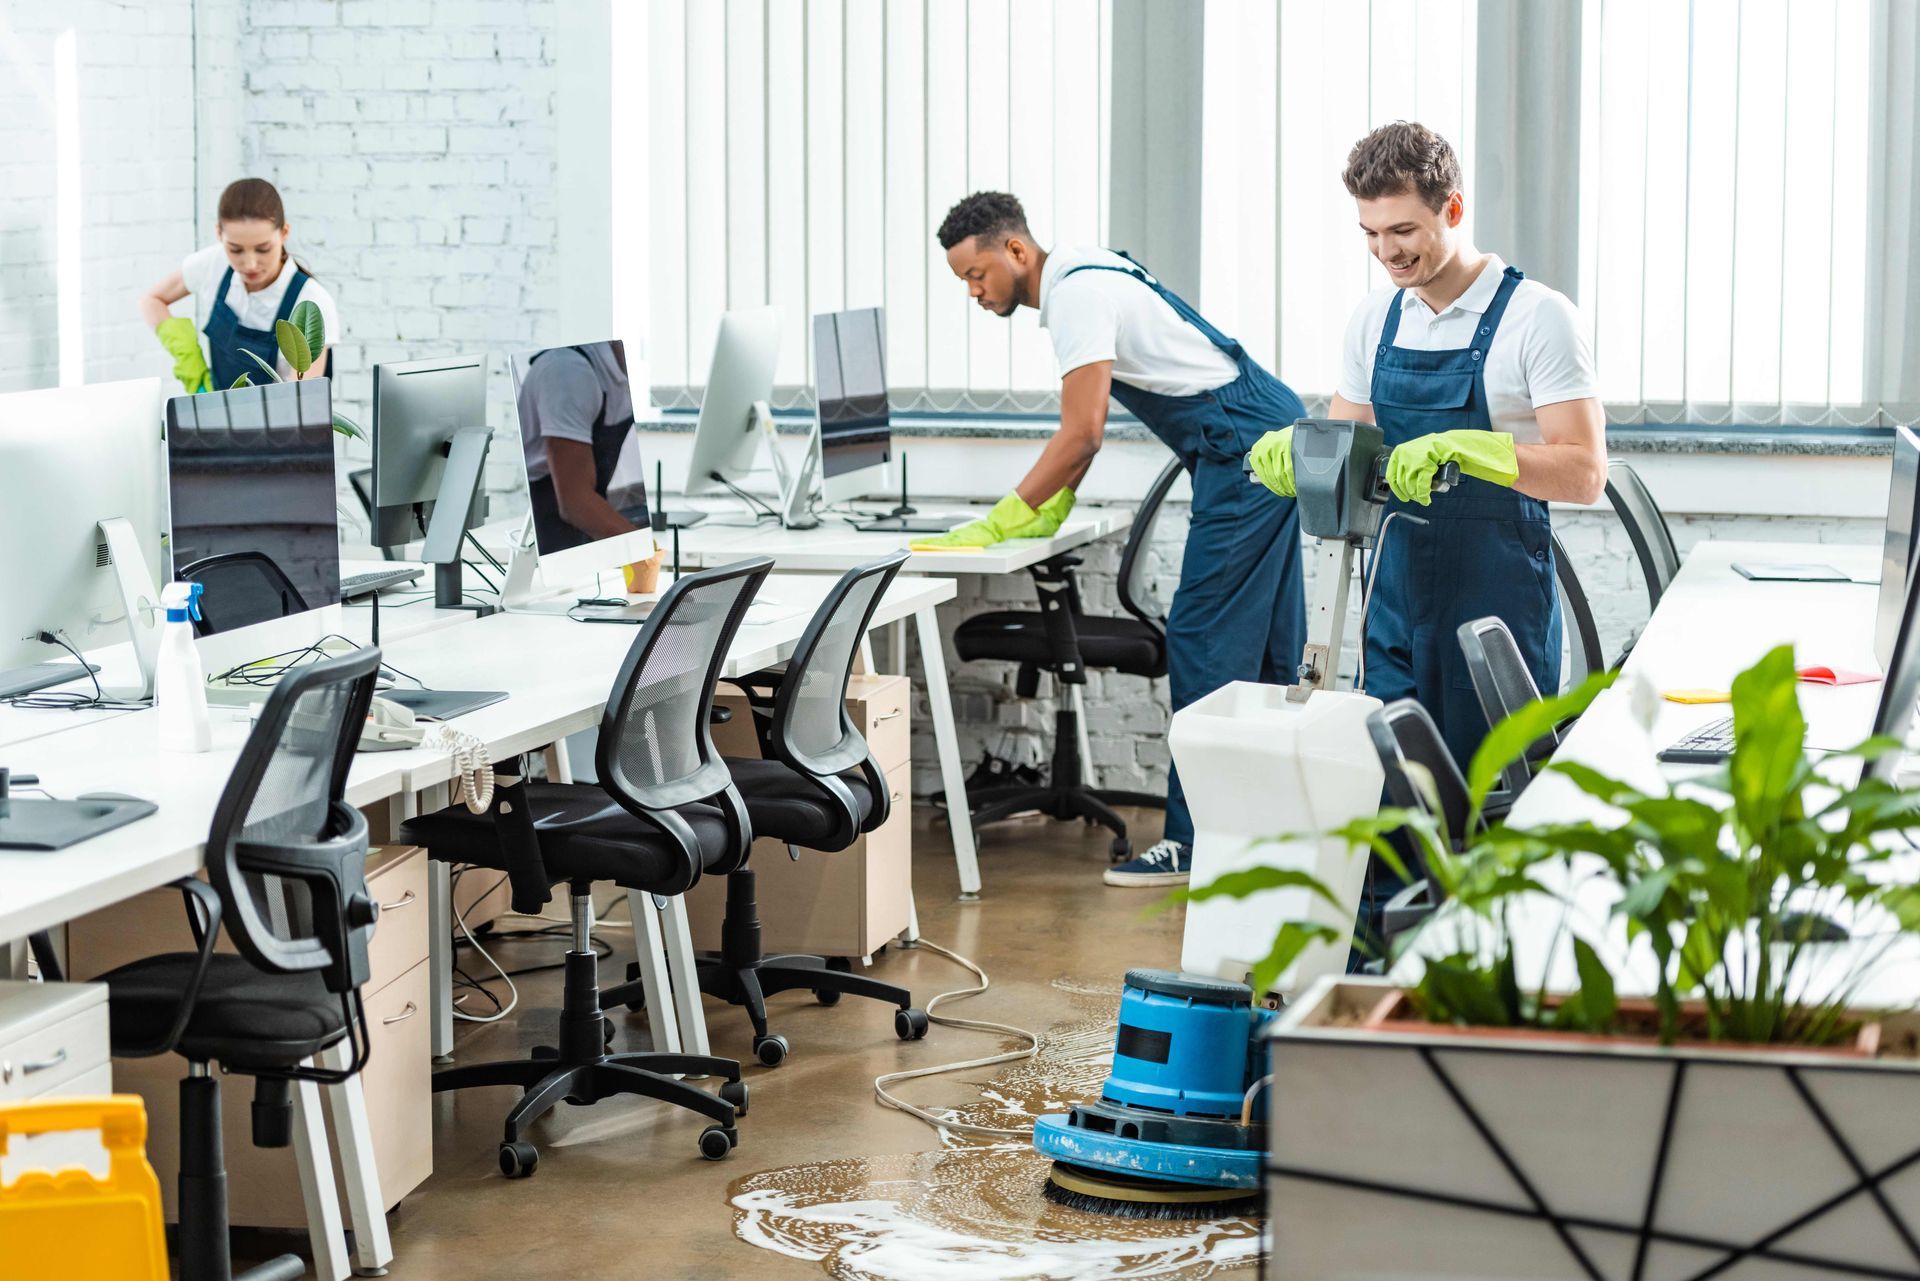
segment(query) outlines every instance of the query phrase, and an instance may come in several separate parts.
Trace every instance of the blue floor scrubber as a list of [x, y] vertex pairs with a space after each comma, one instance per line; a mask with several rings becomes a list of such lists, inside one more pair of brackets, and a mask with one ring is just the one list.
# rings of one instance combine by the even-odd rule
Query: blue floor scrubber
[[1033, 1146], [1055, 1162], [1043, 1192], [1049, 1199], [1080, 1208], [1139, 1217], [1209, 1218], [1258, 1210], [1260, 1163], [1266, 1136], [1264, 1092], [1253, 1089], [1260, 1076], [1260, 1031], [1275, 1012], [1254, 1005], [1248, 985], [1199, 975], [1137, 968], [1126, 975], [1111, 1073], [1097, 1101], [1076, 1105], [1068, 1114], [1041, 1116], [1034, 1129]]

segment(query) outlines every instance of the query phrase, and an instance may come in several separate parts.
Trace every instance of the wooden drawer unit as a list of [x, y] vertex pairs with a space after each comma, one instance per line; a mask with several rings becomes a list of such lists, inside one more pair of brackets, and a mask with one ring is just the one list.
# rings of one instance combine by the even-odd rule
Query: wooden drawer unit
[[[428, 1040], [427, 855], [420, 847], [390, 846], [373, 849], [368, 862], [368, 888], [383, 908], [369, 945], [370, 977], [362, 992], [369, 1022], [370, 1058], [361, 1075], [383, 1199], [390, 1209], [431, 1173], [431, 1063]], [[251, 1145], [252, 1077], [221, 1077], [231, 1223], [239, 1226], [306, 1228], [294, 1147], [262, 1150]], [[70, 973], [94, 975], [140, 957], [192, 948], [179, 891], [169, 889], [146, 894], [72, 923], [68, 938]], [[159, 1177], [170, 1220], [175, 1215], [178, 1151], [178, 1088], [187, 1068], [178, 1054], [113, 1061], [115, 1081], [121, 1091], [142, 1094], [148, 1108], [148, 1157]], [[219, 950], [235, 950], [223, 933]]]
[[[849, 716], [863, 734], [878, 765], [887, 774], [910, 759], [911, 684], [904, 676], [856, 675], [850, 679], [847, 701]], [[746, 699], [723, 682], [714, 703], [732, 712], [730, 721], [712, 727], [713, 742], [722, 755], [758, 757], [761, 753]]]
[[41, 1097], [79, 1094], [95, 1086], [110, 1083], [110, 1071], [104, 1078], [100, 1073], [110, 1065], [109, 1028], [105, 986], [91, 983], [48, 984], [0, 981], [0, 1104]]

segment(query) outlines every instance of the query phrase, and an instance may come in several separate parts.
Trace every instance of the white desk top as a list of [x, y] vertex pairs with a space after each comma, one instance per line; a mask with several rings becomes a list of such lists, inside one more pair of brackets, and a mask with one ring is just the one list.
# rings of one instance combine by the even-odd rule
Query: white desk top
[[[0, 851], [0, 940], [17, 938], [189, 874], [199, 867], [212, 813], [249, 727], [244, 718], [215, 709], [214, 750], [203, 754], [162, 754], [153, 748], [157, 730], [153, 711], [127, 713], [26, 741], [7, 751], [9, 767], [39, 775], [46, 790], [61, 798], [89, 792], [119, 792], [152, 800], [161, 807], [155, 815], [58, 852]], [[458, 719], [456, 726], [483, 739], [496, 759], [540, 747], [596, 723], [619, 664], [639, 630], [630, 626], [578, 624], [555, 616], [494, 615], [454, 629], [416, 635], [382, 647], [396, 666], [439, 688], [507, 689], [509, 699]], [[791, 616], [740, 630], [722, 673], [740, 676], [789, 658], [814, 611], [835, 580], [822, 576], [770, 576], [759, 598], [796, 608]], [[415, 750], [358, 755], [350, 775], [346, 799], [359, 806], [450, 779], [451, 759], [442, 752]], [[890, 623], [955, 595], [955, 585], [942, 579], [904, 578], [896, 579], [874, 613], [874, 626]]]
[[[772, 556], [780, 571], [842, 572], [906, 546], [916, 535], [859, 532], [837, 516], [823, 515], [819, 527], [808, 531], [788, 530], [773, 526], [716, 525], [716, 517], [679, 532], [683, 567], [709, 567], [752, 555]], [[903, 569], [904, 573], [945, 575], [1013, 573], [1130, 527], [1134, 509], [1125, 506], [1077, 507], [1058, 533], [1048, 538], [1011, 540], [988, 548], [958, 551], [914, 553]], [[940, 508], [969, 518], [986, 514], [987, 508], [942, 504]], [[671, 558], [674, 535], [669, 531], [656, 536]]]
[[[1655, 753], [1691, 729], [1729, 715], [1726, 704], [1683, 705], [1655, 698], [1652, 729], [1644, 728], [1634, 710], [1636, 678], [1644, 676], [1654, 692], [1677, 688], [1728, 689], [1733, 677], [1779, 643], [1794, 644], [1797, 661], [1877, 672], [1871, 645], [1878, 587], [1871, 583], [1750, 582], [1731, 571], [1733, 561], [1824, 562], [1860, 579], [1878, 578], [1878, 547], [1708, 542], [1695, 547], [1655, 612], [1613, 688], [1605, 692], [1571, 729], [1554, 759], [1581, 762], [1650, 793], [1709, 771], [1703, 767], [1663, 765]], [[1571, 908], [1537, 895], [1514, 915], [1520, 983], [1530, 989], [1546, 974], [1549, 987], [1562, 992], [1578, 987], [1569, 943], [1556, 937], [1562, 921], [1609, 959], [1622, 994], [1651, 993], [1657, 972], [1644, 941], [1629, 950], [1623, 921], [1609, 915], [1618, 895], [1610, 884], [1591, 875], [1597, 865], [1574, 865], [1569, 891], [1566, 869], [1545, 865], [1536, 871], [1542, 883], [1568, 896]], [[1868, 736], [1882, 687], [1877, 683], [1838, 687], [1801, 683], [1797, 693], [1809, 726], [1808, 746], [1843, 748]], [[1582, 821], [1613, 825], [1620, 819], [1551, 770], [1536, 777], [1508, 816], [1514, 826]], [[1899, 942], [1859, 997], [1868, 1004], [1910, 1005], [1920, 996], [1920, 940]], [[1450, 951], [1451, 931], [1438, 925], [1421, 945], [1424, 952]], [[1845, 949], [1836, 948], [1836, 964], [1845, 961]]]

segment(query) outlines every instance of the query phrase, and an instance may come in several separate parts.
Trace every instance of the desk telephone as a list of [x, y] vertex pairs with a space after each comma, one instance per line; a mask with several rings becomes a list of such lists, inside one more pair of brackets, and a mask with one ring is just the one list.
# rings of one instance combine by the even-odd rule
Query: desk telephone
[[376, 696], [371, 701], [366, 724], [361, 734], [357, 750], [364, 752], [403, 750], [416, 747], [446, 750], [454, 759], [456, 774], [454, 781], [455, 799], [464, 802], [472, 813], [485, 814], [491, 805], [496, 780], [486, 745], [476, 737], [440, 722], [430, 725], [418, 721], [412, 710], [396, 702]]

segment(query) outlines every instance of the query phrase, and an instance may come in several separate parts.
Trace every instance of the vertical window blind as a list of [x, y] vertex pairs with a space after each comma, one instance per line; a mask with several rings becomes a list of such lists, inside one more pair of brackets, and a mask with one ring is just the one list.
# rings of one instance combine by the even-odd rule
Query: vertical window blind
[[1210, 320], [1306, 398], [1326, 397], [1335, 389], [1346, 321], [1367, 292], [1388, 282], [1384, 271], [1369, 255], [1341, 177], [1349, 150], [1371, 128], [1398, 119], [1420, 120], [1446, 137], [1460, 156], [1471, 196], [1477, 8], [1476, 0], [1381, 0], [1336, 4], [1305, 0], [1206, 0], [1203, 53], [1201, 306]]
[[[778, 404], [802, 404], [808, 396], [811, 314], [874, 305], [886, 308], [888, 373], [896, 408], [954, 412], [1044, 410], [1058, 395], [1051, 350], [1030, 309], [1008, 321], [980, 311], [950, 271], [934, 235], [949, 206], [974, 189], [1012, 190], [1023, 202], [1043, 244], [1104, 242], [1107, 203], [1111, 0], [651, 0], [636, 71], [648, 77], [646, 179], [639, 197], [648, 201], [647, 356], [655, 399], [670, 408], [697, 404], [722, 310], [771, 304], [781, 309]], [[614, 66], [632, 65], [614, 49]]]
[[1585, 0], [1580, 301], [1594, 331], [1602, 396], [1614, 421], [1809, 425], [1870, 423], [1878, 417], [1865, 386], [1869, 184], [1870, 0]]

